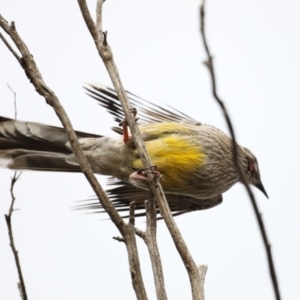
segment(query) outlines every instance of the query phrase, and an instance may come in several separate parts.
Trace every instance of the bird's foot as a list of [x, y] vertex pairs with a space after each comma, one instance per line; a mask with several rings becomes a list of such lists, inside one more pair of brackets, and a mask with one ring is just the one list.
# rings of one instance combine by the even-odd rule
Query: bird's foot
[[160, 172], [159, 171], [157, 166], [151, 166], [149, 171], [147, 173], [147, 169], [141, 169], [131, 174], [129, 177], [131, 179], [145, 180], [148, 181], [147, 175], [148, 173], [152, 173], [155, 178], [160, 178], [162, 176]]

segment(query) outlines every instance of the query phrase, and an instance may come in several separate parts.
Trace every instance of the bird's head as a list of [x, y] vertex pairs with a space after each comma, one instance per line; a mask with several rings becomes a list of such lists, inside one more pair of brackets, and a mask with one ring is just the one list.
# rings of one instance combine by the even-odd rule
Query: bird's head
[[268, 198], [268, 195], [263, 185], [260, 177], [260, 173], [257, 160], [256, 158], [251, 151], [246, 148], [242, 148], [242, 163], [243, 169], [245, 173], [248, 184], [252, 184], [253, 185], [257, 188]]

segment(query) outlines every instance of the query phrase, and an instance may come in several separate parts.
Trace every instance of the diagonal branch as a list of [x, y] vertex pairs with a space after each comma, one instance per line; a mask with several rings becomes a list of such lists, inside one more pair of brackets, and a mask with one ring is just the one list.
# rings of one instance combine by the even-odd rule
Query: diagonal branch
[[[97, 28], [90, 14], [85, 0], [78, 0], [82, 15], [94, 41], [99, 54], [102, 59], [104, 64], [107, 69], [122, 106], [133, 138], [143, 165], [152, 191], [160, 209], [161, 214], [173, 239], [175, 245], [182, 259], [188, 273], [192, 290], [193, 299], [202, 300], [201, 296], [200, 279], [197, 267], [189, 251], [177, 226], [172, 215], [164, 194], [161, 184], [152, 174], [151, 161], [147, 153], [140, 133], [135, 121], [134, 116], [130, 113], [130, 109], [126, 93], [121, 82], [119, 74], [113, 58], [112, 52], [107, 42], [107, 33], [101, 31], [101, 27]], [[98, 11], [97, 24], [101, 17], [99, 15], [100, 7], [104, 1], [98, 1]]]
[[135, 230], [132, 224], [126, 224], [116, 210], [108, 198], [98, 182], [82, 150], [70, 121], [63, 107], [54, 93], [45, 83], [32, 55], [26, 45], [21, 38], [16, 29], [13, 21], [10, 26], [7, 21], [0, 15], [0, 26], [10, 37], [20, 52], [21, 56], [18, 60], [25, 72], [27, 77], [34, 86], [37, 92], [46, 99], [46, 103], [53, 107], [65, 130], [74, 153], [81, 169], [97, 196], [102, 205], [126, 241], [129, 259], [131, 266], [130, 271], [131, 269], [132, 280], [138, 292], [137, 293], [138, 299], [147, 299], [141, 275], [138, 257], [137, 254], [135, 236]]
[[9, 50], [15, 57], [19, 62], [20, 64], [21, 59], [14, 49], [13, 49], [9, 43], [2, 34], [0, 31], [0, 37]]
[[123, 232], [125, 224], [123, 220], [118, 214], [113, 206], [100, 186], [85, 156], [84, 155], [70, 121], [64, 109], [53, 91], [46, 85], [34, 60], [26, 45], [21, 38], [16, 30], [14, 22], [10, 25], [0, 14], [0, 25], [11, 38], [17, 47], [21, 54], [21, 57], [19, 61], [28, 78], [34, 86], [37, 92], [45, 98], [47, 103], [54, 109], [66, 131], [72, 147], [82, 171], [87, 178], [95, 192], [105, 206], [108, 213], [120, 231]]
[[222, 110], [230, 132], [232, 138], [233, 150], [233, 155], [234, 163], [239, 173], [241, 180], [244, 185], [246, 189], [252, 204], [259, 227], [261, 233], [267, 256], [269, 266], [269, 270], [272, 282], [275, 295], [277, 300], [280, 300], [280, 295], [278, 283], [271, 251], [271, 246], [269, 242], [264, 224], [262, 219], [262, 215], [259, 211], [255, 198], [247, 182], [244, 174], [240, 165], [238, 158], [237, 145], [234, 131], [229, 115], [227, 111], [224, 103], [219, 97], [217, 93], [215, 74], [213, 62], [213, 58], [210, 52], [207, 41], [205, 31], [205, 0], [203, 0], [200, 9], [200, 27], [201, 35], [204, 47], [206, 52], [207, 58], [205, 64], [208, 68], [211, 79], [212, 85], [212, 92], [215, 99], [220, 106]]

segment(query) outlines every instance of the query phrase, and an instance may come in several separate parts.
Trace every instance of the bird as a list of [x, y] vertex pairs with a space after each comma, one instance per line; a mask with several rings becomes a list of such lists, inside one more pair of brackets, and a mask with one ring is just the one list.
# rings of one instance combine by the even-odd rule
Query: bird
[[[141, 134], [152, 163], [159, 172], [160, 180], [173, 216], [177, 216], [189, 212], [213, 208], [223, 202], [223, 194], [242, 179], [233, 161], [232, 139], [218, 128], [198, 121], [168, 105], [159, 105], [155, 104], [127, 91], [128, 98], [131, 106], [137, 110], [138, 114], [137, 120]], [[132, 138], [127, 131], [126, 120], [116, 92], [113, 88], [98, 84], [86, 84], [84, 88], [87, 94], [94, 99], [113, 116], [115, 121], [123, 127], [116, 126], [111, 129], [117, 134], [111, 137], [76, 131], [79, 142], [91, 166], [94, 173], [109, 176], [107, 193], [115, 207], [120, 212], [128, 211], [130, 202], [135, 201], [136, 217], [145, 216], [145, 209], [144, 202], [147, 198], [149, 186], [138, 151]], [[57, 172], [81, 172], [80, 168], [63, 128], [31, 122], [27, 122], [0, 117], [0, 167], [16, 170], [52, 171]], [[237, 144], [238, 159], [248, 184], [255, 186], [268, 198], [267, 193], [262, 183], [257, 159], [251, 151]], [[86, 199], [74, 208], [97, 212], [104, 212], [103, 208], [97, 199]], [[155, 212], [159, 215], [158, 206]]]

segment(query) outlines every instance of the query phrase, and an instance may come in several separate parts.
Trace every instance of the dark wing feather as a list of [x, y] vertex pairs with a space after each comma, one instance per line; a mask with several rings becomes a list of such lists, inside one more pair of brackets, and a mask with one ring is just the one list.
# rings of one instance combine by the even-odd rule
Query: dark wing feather
[[[129, 183], [115, 179], [109, 177], [108, 185], [113, 186], [106, 191], [113, 204], [119, 212], [129, 211], [129, 206], [130, 202], [135, 201], [135, 211], [142, 211], [135, 214], [136, 217], [145, 216], [145, 208], [144, 203], [147, 198], [148, 192], [137, 188]], [[182, 195], [167, 194], [166, 197], [173, 216], [175, 216], [194, 211], [209, 209], [222, 203], [222, 195], [209, 199], [198, 199]], [[89, 211], [93, 213], [104, 213], [105, 211], [97, 199], [93, 198], [93, 199], [82, 200], [83, 204], [76, 205], [73, 209], [80, 210]], [[159, 209], [157, 206], [157, 214], [159, 214]], [[123, 217], [128, 217], [127, 215]]]
[[[140, 123], [146, 123], [169, 122], [179, 122], [188, 123], [196, 125], [200, 125], [202, 124], [187, 115], [169, 106], [163, 104], [159, 106], [139, 97], [134, 94], [130, 92], [126, 91], [131, 107], [137, 108], [138, 114], [138, 119]], [[89, 84], [84, 87], [88, 95], [98, 101], [100, 106], [104, 107], [110, 114], [114, 116], [115, 121], [119, 123], [124, 120], [124, 114], [116, 92], [114, 89], [105, 86]]]

